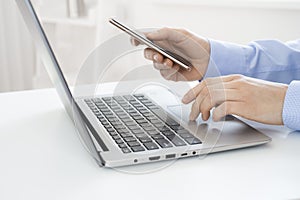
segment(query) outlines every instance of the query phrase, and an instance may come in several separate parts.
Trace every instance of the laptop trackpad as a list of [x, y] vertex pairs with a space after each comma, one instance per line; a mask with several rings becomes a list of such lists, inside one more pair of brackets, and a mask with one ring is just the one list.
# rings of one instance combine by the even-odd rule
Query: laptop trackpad
[[[222, 120], [218, 122], [214, 122], [211, 118], [207, 121], [203, 121], [200, 115], [196, 121], [189, 121], [189, 116], [191, 108], [191, 105], [171, 105], [173, 106], [168, 106], [168, 110], [170, 113], [172, 115], [180, 121], [182, 125], [192, 133], [198, 137], [206, 145], [212, 145], [218, 143], [218, 145], [230, 145], [239, 143], [246, 142], [257, 139], [257, 131], [253, 129], [233, 116], [227, 116]], [[252, 133], [251, 136], [249, 136], [249, 133]]]

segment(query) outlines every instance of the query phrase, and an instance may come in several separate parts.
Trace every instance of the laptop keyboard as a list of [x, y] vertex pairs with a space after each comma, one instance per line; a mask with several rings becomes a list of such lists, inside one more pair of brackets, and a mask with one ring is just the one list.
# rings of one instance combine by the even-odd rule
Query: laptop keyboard
[[202, 144], [200, 140], [190, 133], [179, 124], [171, 118], [167, 116], [165, 112], [151, 101], [143, 94], [137, 94], [135, 95], [129, 95], [99, 98], [85, 99], [86, 103], [102, 125], [103, 125], [112, 138], [122, 151], [124, 153], [139, 152], [149, 150], [153, 150], [161, 148], [167, 148], [191, 145]]

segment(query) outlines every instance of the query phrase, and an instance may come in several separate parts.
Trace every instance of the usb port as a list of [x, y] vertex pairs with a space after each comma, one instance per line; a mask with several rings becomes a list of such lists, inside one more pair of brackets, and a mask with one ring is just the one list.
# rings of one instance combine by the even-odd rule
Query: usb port
[[167, 156], [166, 154], [166, 159], [175, 158], [176, 156], [176, 154], [168, 154]]
[[187, 156], [187, 153], [182, 153], [181, 156]]
[[158, 160], [160, 159], [160, 156], [152, 156], [154, 157], [149, 157], [150, 162], [151, 161]]

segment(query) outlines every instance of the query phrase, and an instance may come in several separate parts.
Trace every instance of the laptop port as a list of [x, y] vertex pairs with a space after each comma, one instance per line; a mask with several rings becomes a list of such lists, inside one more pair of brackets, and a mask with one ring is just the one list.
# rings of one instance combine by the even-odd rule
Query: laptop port
[[176, 156], [176, 154], [168, 154], [167, 156], [166, 154], [166, 159], [175, 158]]
[[182, 158], [183, 156], [187, 156], [189, 154], [185, 153], [183, 153], [181, 154]]
[[150, 162], [151, 161], [158, 160], [160, 159], [160, 156], [152, 156], [154, 157], [149, 157]]

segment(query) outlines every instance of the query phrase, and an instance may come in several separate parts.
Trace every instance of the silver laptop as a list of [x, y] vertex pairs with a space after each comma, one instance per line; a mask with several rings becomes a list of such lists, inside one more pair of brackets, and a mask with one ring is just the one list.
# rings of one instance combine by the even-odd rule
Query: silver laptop
[[34, 39], [37, 48], [42, 58], [43, 62], [67, 112], [75, 124], [78, 131], [85, 145], [100, 166], [112, 167], [154, 162], [207, 154], [222, 151], [248, 147], [263, 144], [272, 140], [233, 116], [226, 116], [223, 121], [218, 123], [201, 121], [191, 122], [181, 119], [188, 119], [188, 109], [184, 109], [175, 106], [169, 109], [163, 108], [154, 101], [148, 96], [142, 93], [136, 94], [124, 94], [116, 96], [82, 97], [75, 98], [71, 93], [63, 74], [43, 29], [30, 0], [16, 0], [25, 21]]

